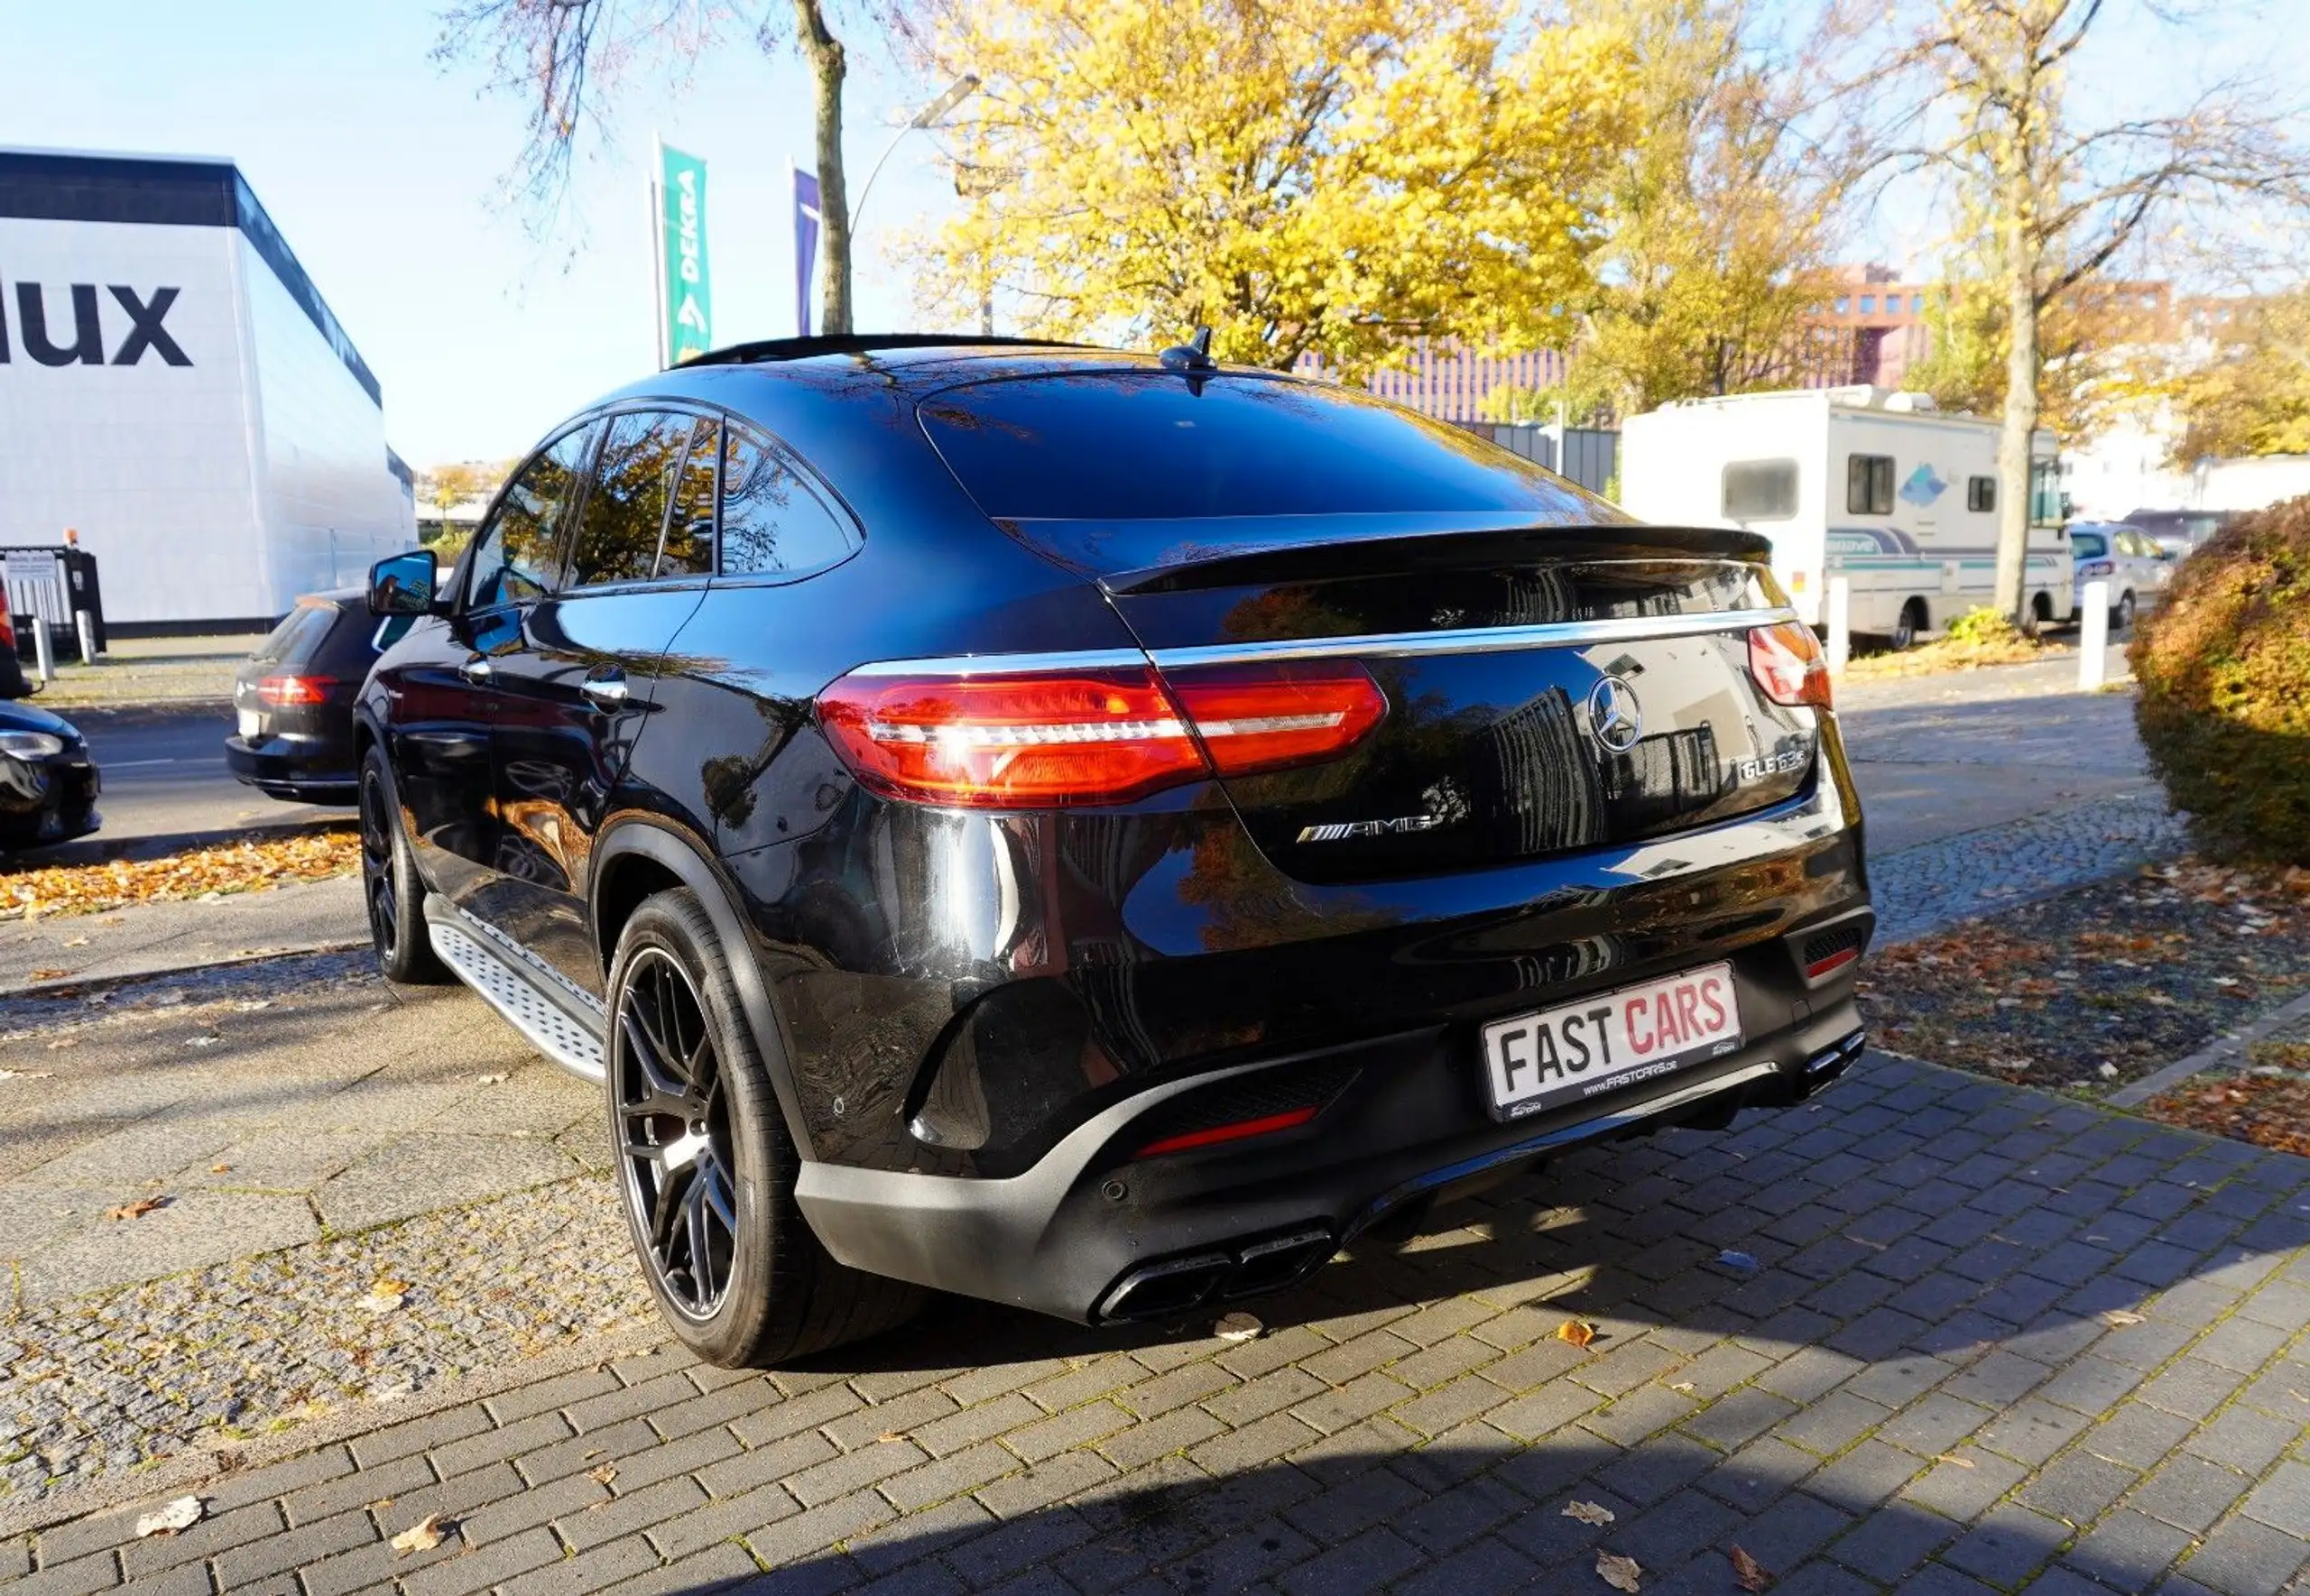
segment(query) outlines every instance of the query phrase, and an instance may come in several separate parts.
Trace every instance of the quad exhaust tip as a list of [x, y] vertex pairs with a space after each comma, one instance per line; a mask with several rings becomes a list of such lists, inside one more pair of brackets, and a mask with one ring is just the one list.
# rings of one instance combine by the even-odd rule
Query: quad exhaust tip
[[1289, 1286], [1329, 1260], [1337, 1248], [1329, 1227], [1313, 1227], [1237, 1245], [1230, 1250], [1200, 1252], [1141, 1267], [1125, 1275], [1099, 1304], [1095, 1318], [1102, 1323], [1124, 1323], [1167, 1317], [1196, 1309], [1207, 1303], [1234, 1301]]

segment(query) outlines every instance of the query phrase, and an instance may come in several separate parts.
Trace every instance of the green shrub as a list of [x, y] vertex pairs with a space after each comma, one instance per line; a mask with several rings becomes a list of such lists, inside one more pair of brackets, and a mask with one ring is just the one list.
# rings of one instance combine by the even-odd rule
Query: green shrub
[[1947, 623], [1945, 634], [1950, 642], [1963, 647], [1974, 648], [2019, 642], [2022, 635], [2010, 616], [1997, 609], [1984, 606], [1973, 609]]
[[2175, 807], [2189, 814], [2199, 844], [2215, 856], [2310, 865], [2310, 496], [2240, 519], [2181, 564], [2162, 604], [2139, 623], [2128, 656], [2140, 687], [2137, 721], [2151, 762]]

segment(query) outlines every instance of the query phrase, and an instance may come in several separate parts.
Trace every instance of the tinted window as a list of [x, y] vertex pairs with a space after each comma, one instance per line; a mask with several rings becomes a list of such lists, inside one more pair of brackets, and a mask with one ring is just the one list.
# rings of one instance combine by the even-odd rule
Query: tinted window
[[1853, 455], [1848, 457], [1847, 512], [1851, 513], [1890, 514], [1893, 505], [1893, 462], [1892, 457]]
[[721, 428], [714, 419], [699, 418], [690, 423], [659, 569], [660, 576], [711, 576], [715, 564], [716, 465]]
[[2072, 533], [2071, 539], [2074, 557], [2079, 558], [2096, 558], [2103, 557], [2106, 552], [2106, 546], [2100, 533], [2078, 531]]
[[1996, 509], [1996, 480], [1991, 476], [1976, 475], [1968, 478], [1967, 494], [1967, 509], [1972, 512], [1988, 512]]
[[294, 664], [309, 660], [328, 631], [334, 612], [329, 606], [299, 604], [254, 649], [251, 657], [259, 661]]
[[1533, 510], [1553, 522], [1622, 521], [1627, 518], [1542, 468], [1462, 431], [1334, 385], [1225, 374], [1194, 384], [1175, 374], [1104, 373], [1050, 375], [970, 384], [930, 398], [920, 411], [928, 434], [965, 489], [990, 517], [1099, 521], [1435, 511]]
[[1741, 521], [1789, 519], [1797, 513], [1797, 466], [1794, 460], [1734, 462], [1723, 467], [1721, 512], [1725, 518]]
[[845, 557], [851, 546], [841, 522], [779, 450], [748, 429], [734, 425], [729, 431], [722, 510], [723, 569], [725, 574], [802, 573], [821, 568]]
[[584, 480], [587, 457], [600, 424], [592, 422], [564, 435], [530, 462], [506, 490], [473, 553], [469, 604], [477, 607], [533, 601], [553, 592], [559, 584], [559, 543]]
[[612, 418], [571, 552], [567, 586], [573, 587], [651, 578], [668, 512], [689, 438], [691, 417], [659, 412], [636, 412]]

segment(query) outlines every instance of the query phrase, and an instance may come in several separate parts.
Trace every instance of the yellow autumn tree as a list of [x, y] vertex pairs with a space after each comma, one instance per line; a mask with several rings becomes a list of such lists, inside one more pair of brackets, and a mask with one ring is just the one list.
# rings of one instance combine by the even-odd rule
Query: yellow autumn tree
[[944, 143], [964, 203], [950, 225], [921, 244], [919, 264], [934, 315], [970, 319], [992, 287], [1029, 333], [1171, 343], [1209, 324], [1219, 357], [1285, 368], [1309, 352], [1353, 374], [1387, 361], [1423, 337], [1489, 350], [1561, 343], [1570, 310], [1586, 291], [1602, 174], [1629, 137], [1626, 43], [1612, 30], [1582, 25], [1517, 27], [1510, 8], [1402, 0], [957, 0], [926, 26], [924, 52], [938, 71], [975, 71], [984, 84]]
[[2174, 464], [2186, 466], [2201, 458], [2310, 453], [2310, 289], [2296, 288], [2277, 295], [2229, 300], [2215, 308], [2227, 313], [2221, 320], [2209, 319], [2204, 345], [2185, 345], [2159, 387], [2181, 422], [2173, 452]]

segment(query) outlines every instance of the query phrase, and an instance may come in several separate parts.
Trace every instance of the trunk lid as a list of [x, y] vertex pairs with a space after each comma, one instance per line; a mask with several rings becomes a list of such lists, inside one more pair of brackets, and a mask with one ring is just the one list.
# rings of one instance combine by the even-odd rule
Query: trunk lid
[[[1627, 527], [1501, 530], [1274, 542], [1270, 525], [1249, 549], [1206, 525], [1203, 557], [1111, 572], [1099, 579], [1117, 610], [1169, 680], [1239, 660], [1354, 660], [1388, 697], [1387, 716], [1346, 755], [1320, 764], [1226, 779], [1226, 791], [1259, 846], [1282, 870], [1305, 881], [1351, 881], [1482, 866], [1688, 832], [1795, 798], [1813, 780], [1818, 727], [1815, 710], [1774, 704], [1749, 671], [1748, 629], [1772, 622], [1781, 602], [1744, 535]], [[1150, 553], [1160, 530], [1141, 522], [1127, 540]]]

